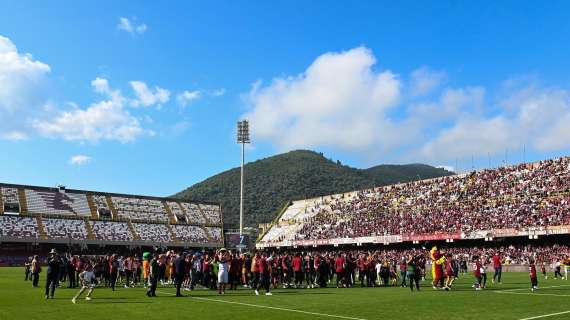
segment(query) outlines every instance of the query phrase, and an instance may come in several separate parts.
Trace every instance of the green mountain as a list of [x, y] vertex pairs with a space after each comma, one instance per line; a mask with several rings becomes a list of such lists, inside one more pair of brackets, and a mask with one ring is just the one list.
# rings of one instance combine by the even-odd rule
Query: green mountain
[[[333, 161], [324, 157], [322, 153], [304, 150], [297, 150], [248, 163], [245, 167], [244, 226], [256, 227], [260, 223], [271, 222], [288, 201], [357, 190], [372, 187], [454, 174], [446, 170], [422, 164], [394, 165], [381, 165], [365, 169], [358, 169], [343, 165], [338, 161]], [[233, 169], [220, 173], [192, 186], [173, 196], [181, 199], [203, 201], [213, 201], [220, 202], [222, 206], [225, 228], [238, 228], [239, 221], [240, 168]]]

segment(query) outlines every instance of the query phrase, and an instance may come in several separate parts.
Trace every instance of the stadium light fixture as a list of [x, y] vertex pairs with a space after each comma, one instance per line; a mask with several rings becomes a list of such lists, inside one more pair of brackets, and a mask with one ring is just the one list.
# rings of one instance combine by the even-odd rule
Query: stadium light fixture
[[244, 196], [244, 171], [245, 149], [245, 144], [250, 144], [249, 124], [249, 120], [242, 120], [237, 122], [237, 143], [241, 145], [241, 168], [240, 191], [240, 230], [239, 228], [240, 242], [238, 246], [240, 253], [244, 247], [243, 224], [243, 218]]

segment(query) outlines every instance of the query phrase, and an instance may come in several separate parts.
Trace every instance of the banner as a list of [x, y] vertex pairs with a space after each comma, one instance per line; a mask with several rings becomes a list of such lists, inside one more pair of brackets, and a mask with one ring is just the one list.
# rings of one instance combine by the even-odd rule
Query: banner
[[403, 241], [409, 242], [414, 241], [434, 241], [438, 240], [455, 239], [461, 239], [462, 237], [462, 233], [457, 232], [459, 233], [453, 233], [433, 234], [411, 235], [407, 236], [403, 236]]
[[479, 230], [477, 231], [471, 231], [470, 233], [463, 236], [463, 239], [484, 239], [493, 235], [493, 231], [489, 230]]
[[551, 226], [547, 227], [547, 234], [570, 234], [570, 225], [565, 225], [567, 226]]
[[521, 235], [519, 230], [512, 228], [508, 228], [510, 229], [493, 229], [492, 232], [492, 236], [495, 237], [512, 237], [519, 236]]

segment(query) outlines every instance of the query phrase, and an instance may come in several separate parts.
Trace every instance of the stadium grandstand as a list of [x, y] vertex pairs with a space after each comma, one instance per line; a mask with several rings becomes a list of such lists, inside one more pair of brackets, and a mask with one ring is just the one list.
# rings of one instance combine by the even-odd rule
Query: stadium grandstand
[[566, 237], [570, 234], [570, 156], [537, 162], [488, 169], [457, 175], [381, 187], [296, 201], [289, 204], [272, 224], [266, 228], [255, 245], [259, 248], [282, 247], [307, 247], [349, 245], [415, 243], [430, 241], [444, 241], [449, 243], [460, 240], [491, 241], [495, 238], [523, 237], [533, 239], [545, 236]]
[[197, 203], [182, 201], [175, 199], [66, 189], [65, 187], [54, 188], [8, 184], [0, 184], [0, 242], [7, 243], [59, 244], [88, 246], [93, 245], [176, 247], [216, 248], [223, 246], [222, 227], [223, 219], [220, 205], [213, 203]]

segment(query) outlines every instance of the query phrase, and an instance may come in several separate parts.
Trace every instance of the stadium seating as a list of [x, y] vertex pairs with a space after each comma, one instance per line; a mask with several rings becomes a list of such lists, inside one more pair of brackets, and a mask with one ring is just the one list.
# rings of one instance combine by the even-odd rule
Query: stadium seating
[[112, 197], [112, 201], [119, 217], [144, 221], [167, 222], [168, 218], [167, 214], [161, 201], [131, 197]]
[[186, 213], [186, 215], [188, 218], [188, 223], [195, 224], [204, 224], [206, 221], [204, 217], [201, 213], [199, 208], [197, 204], [189, 203], [182, 202], [180, 203]]
[[15, 188], [5, 187], [1, 187], [2, 199], [4, 203], [19, 203], [18, 194], [18, 190]]
[[283, 214], [277, 223], [262, 238], [262, 243], [302, 240], [337, 239], [391, 235], [419, 235], [458, 232], [469, 233], [481, 230], [538, 228], [552, 226], [570, 225], [570, 157], [519, 165], [490, 169], [459, 175], [407, 183], [294, 202]]
[[26, 238], [39, 238], [39, 233], [38, 226], [37, 222], [35, 218], [2, 215], [0, 218], [0, 236], [4, 237], [17, 238], [23, 239]]
[[133, 235], [129, 229], [128, 224], [124, 222], [104, 221], [89, 221], [94, 235], [96, 239], [106, 241], [131, 241], [134, 239]]
[[200, 227], [188, 225], [172, 225], [171, 227], [175, 235], [179, 240], [183, 242], [198, 243], [202, 243], [209, 242], [209, 240], [205, 230]]
[[213, 242], [222, 242], [222, 229], [218, 227], [205, 227], [206, 230], [210, 236]]
[[200, 205], [201, 208], [203, 213], [208, 221], [212, 224], [217, 225], [221, 224], [221, 215], [219, 206], [215, 205]]
[[48, 238], [55, 239], [64, 239], [83, 240], [87, 239], [87, 232], [84, 220], [61, 219], [44, 218], [42, 221], [44, 229]]
[[153, 224], [137, 223], [133, 223], [134, 230], [139, 236], [142, 241], [148, 241], [164, 243], [173, 242], [169, 231], [167, 226], [163, 224]]
[[[123, 242], [127, 243], [141, 241], [175, 245], [180, 240], [197, 244], [211, 243], [210, 235], [219, 243], [223, 242], [221, 228], [206, 230], [202, 226], [210, 224], [221, 225], [221, 214], [218, 206], [206, 205], [203, 213], [199, 204], [172, 200], [165, 198], [154, 198], [131, 195], [122, 195], [67, 189], [63, 187], [57, 189], [52, 188], [7, 184], [0, 183], [0, 205], [4, 210], [0, 210], [0, 242], [6, 238], [10, 242], [16, 238], [28, 241], [38, 240], [59, 242], [66, 239], [78, 241]], [[176, 216], [179, 225], [175, 229], [178, 238], [173, 238], [172, 232], [167, 224], [172, 215]], [[208, 214], [208, 220], [203, 216]]]
[[28, 189], [24, 190], [26, 195], [28, 212], [30, 213], [46, 215], [55, 215], [87, 216], [91, 215], [86, 195], [78, 193], [67, 193], [63, 192], [46, 190], [44, 191], [39, 191]]

